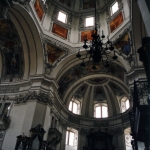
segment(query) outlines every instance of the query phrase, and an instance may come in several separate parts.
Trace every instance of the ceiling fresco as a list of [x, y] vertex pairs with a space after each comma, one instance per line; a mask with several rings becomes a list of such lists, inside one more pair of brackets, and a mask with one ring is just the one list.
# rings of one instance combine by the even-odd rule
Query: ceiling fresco
[[21, 78], [23, 74], [23, 59], [24, 61], [23, 55], [23, 51], [22, 51], [20, 39], [16, 30], [12, 23], [8, 20], [0, 20], [0, 45], [2, 53], [3, 64], [2, 75], [2, 81], [6, 81], [8, 80], [12, 81], [13, 80], [17, 80], [21, 79]]
[[112, 91], [113, 91], [116, 96], [120, 96], [125, 95], [124, 91], [117, 85], [113, 82], [111, 82], [113, 81], [109, 82], [109, 85]]
[[[75, 67], [70, 69], [62, 76], [58, 82], [59, 86], [59, 91], [60, 95], [63, 95], [68, 88], [76, 81], [83, 77], [97, 73], [98, 74], [106, 74], [117, 77], [118, 78], [122, 80], [124, 80], [124, 72], [125, 72], [123, 68], [119, 66], [114, 63], [111, 63], [109, 68], [105, 68], [102, 64], [96, 66], [97, 69], [95, 70], [92, 69], [92, 64], [87, 65], [86, 67], [82, 67], [79, 65], [75, 66]], [[95, 80], [100, 80], [97, 82], [101, 82], [105, 79], [103, 78], [101, 79], [90, 79], [93, 83], [98, 81]]]
[[87, 84], [83, 84], [75, 93], [74, 96], [81, 99], [81, 97], [82, 99], [87, 89], [88, 85]]
[[98, 86], [100, 87], [95, 87], [94, 90], [94, 100], [97, 101], [101, 101], [106, 100], [106, 96], [104, 90], [102, 86]]

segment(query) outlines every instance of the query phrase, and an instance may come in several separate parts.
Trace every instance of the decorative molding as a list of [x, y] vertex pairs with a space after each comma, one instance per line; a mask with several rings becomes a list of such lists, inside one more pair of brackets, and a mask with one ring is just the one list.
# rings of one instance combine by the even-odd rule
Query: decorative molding
[[31, 92], [24, 94], [26, 95], [20, 95], [15, 98], [15, 102], [14, 103], [16, 104], [25, 103], [30, 100], [36, 100], [43, 103], [49, 103], [51, 105], [55, 104], [54, 103], [54, 97], [52, 95], [48, 94], [41, 93], [37, 93], [34, 91], [35, 92]]
[[0, 93], [14, 93], [18, 92], [20, 87], [18, 86], [10, 86], [4, 87], [6, 86], [0, 86]]
[[13, 0], [13, 2], [17, 2], [21, 5], [29, 12], [30, 12], [30, 4], [29, 6], [30, 0]]

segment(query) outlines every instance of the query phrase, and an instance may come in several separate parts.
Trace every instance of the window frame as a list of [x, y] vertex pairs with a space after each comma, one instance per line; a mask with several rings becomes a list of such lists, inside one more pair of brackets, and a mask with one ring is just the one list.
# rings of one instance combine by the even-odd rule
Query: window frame
[[[101, 102], [103, 103], [98, 103], [94, 104], [94, 117], [97, 118], [108, 118], [108, 107], [107, 103]], [[100, 117], [96, 117], [96, 108], [99, 107], [100, 107], [100, 111], [101, 111]], [[107, 117], [103, 117], [103, 107], [104, 105], [107, 109]]]
[[[119, 3], [116, 1], [114, 1], [112, 5], [110, 7], [110, 15], [112, 16], [118, 12], [119, 10]], [[118, 9], [113, 13], [112, 7], [117, 3], [118, 5]]]
[[[127, 111], [129, 109], [130, 109], [131, 104], [130, 106], [130, 100], [125, 96], [123, 97], [122, 97], [120, 101], [120, 105], [121, 113], [123, 113]], [[126, 104], [127, 100], [129, 104], [129, 107], [127, 108]], [[124, 105], [125, 109], [124, 111], [122, 106]]]
[[[60, 21], [62, 23], [67, 24], [68, 16], [69, 15], [65, 12], [61, 10], [58, 11], [57, 20]], [[65, 21], [64, 22], [58, 19], [59, 17], [59, 13], [65, 14], [66, 16]]]
[[[93, 27], [95, 24], [95, 17], [93, 16], [86, 16], [84, 22], [84, 27], [88, 28], [89, 27]], [[94, 25], [86, 26], [86, 19], [88, 18], [93, 18], [93, 24]]]
[[12, 102], [8, 102], [10, 101], [6, 102], [8, 101], [4, 102], [1, 102], [0, 105], [1, 103], [0, 110], [0, 116], [7, 115], [5, 116], [9, 116], [10, 110], [11, 112]]
[[[70, 128], [68, 127], [66, 131], [66, 136], [65, 145], [71, 146], [74, 147], [78, 145], [78, 131], [76, 129]], [[69, 136], [70, 138], [70, 133], [73, 133], [74, 134], [73, 145], [68, 144], [71, 143], [69, 142], [70, 140]], [[67, 135], [68, 133], [68, 137]]]
[[[73, 97], [69, 103], [68, 110], [75, 114], [78, 115], [80, 115], [81, 109], [81, 101], [77, 98]], [[76, 104], [77, 104], [77, 112], [75, 113], [73, 111], [73, 105]], [[70, 107], [70, 103], [72, 103], [71, 109], [69, 109]]]

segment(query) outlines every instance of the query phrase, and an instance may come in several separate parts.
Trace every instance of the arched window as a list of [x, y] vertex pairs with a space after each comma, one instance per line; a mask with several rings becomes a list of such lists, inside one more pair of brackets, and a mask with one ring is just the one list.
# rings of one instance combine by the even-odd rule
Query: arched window
[[97, 118], [104, 118], [108, 117], [108, 107], [106, 103], [98, 103], [94, 105], [94, 117]]
[[78, 142], [78, 131], [72, 128], [67, 128], [66, 135], [66, 140], [65, 145], [66, 143], [66, 149], [65, 147], [66, 150], [74, 148], [73, 149], [73, 150], [77, 150]]
[[77, 98], [73, 97], [69, 104], [69, 108], [68, 109], [75, 114], [80, 114], [80, 105], [81, 105], [79, 100]]
[[121, 111], [122, 113], [129, 109], [130, 107], [130, 103], [128, 98], [127, 97], [123, 97], [121, 100]]

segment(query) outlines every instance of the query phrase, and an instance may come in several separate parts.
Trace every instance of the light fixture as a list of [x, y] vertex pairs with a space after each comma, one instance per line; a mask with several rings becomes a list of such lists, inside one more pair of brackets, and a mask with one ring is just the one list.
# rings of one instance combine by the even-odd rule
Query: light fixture
[[[90, 63], [91, 59], [93, 61], [93, 65], [92, 69], [94, 70], [98, 69], [96, 68], [96, 64], [97, 66], [101, 61], [105, 67], [109, 67], [109, 62], [112, 61], [116, 60], [117, 58], [117, 56], [116, 56], [112, 42], [110, 41], [108, 37], [107, 38], [107, 42], [105, 43], [103, 42], [105, 38], [105, 36], [103, 31], [102, 29], [102, 33], [101, 37], [98, 33], [98, 31], [96, 23], [96, 0], [95, 1], [95, 27], [92, 34], [92, 39], [89, 44], [88, 46], [87, 43], [87, 37], [84, 38], [84, 43], [83, 47], [87, 53], [85, 54], [87, 55], [81, 55], [80, 52], [80, 48], [77, 55], [76, 56], [77, 58], [82, 59], [82, 61], [81, 66], [85, 67], [86, 66], [85, 61], [85, 60], [87, 57]], [[113, 57], [108, 54], [111, 54], [113, 50], [114, 54]]]

